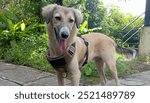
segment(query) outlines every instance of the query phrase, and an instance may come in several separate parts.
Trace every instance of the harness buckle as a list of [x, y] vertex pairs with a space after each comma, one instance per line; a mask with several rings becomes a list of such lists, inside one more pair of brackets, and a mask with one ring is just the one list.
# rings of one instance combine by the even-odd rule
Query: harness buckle
[[76, 48], [75, 47], [75, 43], [73, 43], [69, 48], [67, 52], [67, 56], [68, 55], [72, 58], [74, 56]]

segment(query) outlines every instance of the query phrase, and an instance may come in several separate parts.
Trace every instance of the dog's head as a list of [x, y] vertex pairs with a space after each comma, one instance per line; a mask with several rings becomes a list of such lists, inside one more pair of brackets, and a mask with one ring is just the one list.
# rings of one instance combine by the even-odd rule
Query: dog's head
[[66, 41], [69, 39], [73, 38], [74, 34], [75, 36], [76, 30], [79, 26], [82, 21], [82, 15], [80, 11], [76, 9], [70, 8], [59, 6], [55, 4], [51, 4], [53, 5], [48, 5], [44, 7], [43, 6], [42, 13], [43, 17], [44, 17], [47, 24], [48, 34], [53, 36], [57, 39], [59, 47], [62, 52], [63, 49], [63, 51], [65, 50], [67, 46], [66, 45]]

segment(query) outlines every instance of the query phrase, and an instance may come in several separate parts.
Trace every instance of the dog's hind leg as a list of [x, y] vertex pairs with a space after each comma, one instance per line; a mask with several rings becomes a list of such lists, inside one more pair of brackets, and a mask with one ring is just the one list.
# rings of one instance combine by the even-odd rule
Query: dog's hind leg
[[58, 83], [59, 86], [64, 86], [64, 80], [63, 73], [59, 71], [56, 71], [57, 75]]
[[106, 57], [108, 58], [104, 60], [110, 71], [114, 79], [115, 79], [116, 85], [120, 85], [120, 83], [118, 77], [116, 66], [116, 61], [114, 57], [115, 56], [110, 56], [110, 59], [109, 56]]
[[98, 58], [96, 60], [95, 58], [95, 63], [99, 74], [100, 80], [101, 85], [104, 86], [106, 85], [106, 79], [104, 71], [104, 63], [102, 59]]

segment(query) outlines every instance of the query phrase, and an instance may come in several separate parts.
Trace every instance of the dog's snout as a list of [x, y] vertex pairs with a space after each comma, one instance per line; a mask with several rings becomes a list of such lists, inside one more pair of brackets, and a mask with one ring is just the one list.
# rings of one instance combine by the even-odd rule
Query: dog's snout
[[65, 39], [68, 38], [69, 35], [68, 32], [64, 31], [61, 33], [61, 37]]
[[61, 38], [66, 39], [69, 37], [70, 33], [68, 28], [67, 27], [63, 27], [60, 29], [60, 33], [59, 33]]

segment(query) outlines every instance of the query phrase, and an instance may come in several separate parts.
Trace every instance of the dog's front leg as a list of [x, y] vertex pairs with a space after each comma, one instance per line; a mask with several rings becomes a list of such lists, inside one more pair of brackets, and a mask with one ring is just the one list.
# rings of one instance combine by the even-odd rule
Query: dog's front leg
[[59, 71], [56, 71], [57, 75], [58, 83], [59, 86], [64, 86], [64, 80], [63, 73]]
[[74, 72], [71, 76], [71, 85], [74, 86], [79, 86], [81, 75], [79, 68], [78, 70]]
[[71, 85], [74, 86], [79, 86], [81, 74], [79, 67], [79, 65], [77, 59], [73, 59], [69, 64], [68, 66], [68, 70], [71, 78]]

